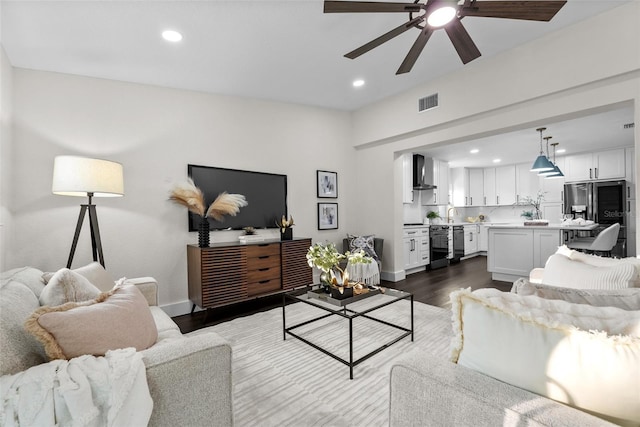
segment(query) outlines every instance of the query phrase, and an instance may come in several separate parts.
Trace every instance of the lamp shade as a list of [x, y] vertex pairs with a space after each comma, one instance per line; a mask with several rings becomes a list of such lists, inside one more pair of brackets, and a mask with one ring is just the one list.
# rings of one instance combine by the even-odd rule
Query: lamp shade
[[542, 154], [540, 154], [536, 159], [530, 171], [533, 172], [549, 171], [554, 169], [554, 165], [549, 161], [547, 157]]
[[551, 179], [562, 178], [565, 176], [564, 175], [557, 165], [555, 165], [554, 170], [550, 173], [545, 176], [545, 179]]
[[52, 192], [58, 195], [86, 197], [90, 192], [95, 197], [119, 197], [124, 195], [123, 174], [122, 164], [112, 161], [75, 156], [57, 156], [54, 161]]

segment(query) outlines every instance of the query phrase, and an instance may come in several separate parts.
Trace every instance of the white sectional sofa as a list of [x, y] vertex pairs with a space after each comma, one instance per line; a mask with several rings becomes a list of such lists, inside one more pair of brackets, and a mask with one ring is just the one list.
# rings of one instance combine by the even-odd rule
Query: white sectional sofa
[[[146, 369], [146, 378], [153, 405], [149, 426], [228, 426], [233, 425], [231, 367], [231, 346], [215, 333], [182, 334], [172, 319], [157, 306], [157, 283], [152, 277], [127, 280], [126, 283], [135, 285], [146, 299], [157, 330], [157, 341], [150, 347], [140, 352]], [[2, 273], [0, 287], [0, 375], [9, 375], [24, 371], [34, 366], [49, 363], [42, 345], [24, 329], [25, 320], [36, 310], [40, 308], [39, 298], [45, 286], [42, 270], [25, 266]], [[90, 280], [100, 275], [104, 278], [104, 272], [98, 264], [85, 267], [83, 272]]]

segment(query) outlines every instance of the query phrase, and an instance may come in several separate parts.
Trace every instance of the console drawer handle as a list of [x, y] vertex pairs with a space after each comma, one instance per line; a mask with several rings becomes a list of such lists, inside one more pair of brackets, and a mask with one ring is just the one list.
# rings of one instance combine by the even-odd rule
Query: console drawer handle
[[259, 271], [267, 271], [271, 269], [269, 268], [263, 268], [261, 269], [257, 270]]
[[270, 282], [270, 280], [264, 280], [262, 281], [257, 282], [261, 284], [262, 284]]
[[263, 256], [260, 256], [257, 258], [261, 259], [265, 259], [270, 257], [267, 255]]

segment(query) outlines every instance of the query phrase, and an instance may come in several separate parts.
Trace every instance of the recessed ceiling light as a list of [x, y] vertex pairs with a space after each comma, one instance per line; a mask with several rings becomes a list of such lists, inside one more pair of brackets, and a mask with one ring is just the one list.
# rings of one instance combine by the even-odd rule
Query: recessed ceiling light
[[355, 87], [360, 87], [364, 86], [365, 82], [365, 81], [361, 79], [356, 79], [358, 80], [354, 80], [352, 84], [354, 88]]
[[433, 27], [440, 27], [445, 25], [455, 18], [457, 12], [455, 7], [449, 6], [444, 6], [437, 9], [431, 13], [427, 19], [427, 23]]
[[566, 151], [566, 149], [559, 149], [555, 152], [558, 153], [565, 153]]
[[162, 32], [162, 37], [166, 40], [172, 42], [178, 42], [182, 40], [182, 34], [176, 31], [172, 30], [166, 30]]
[[497, 163], [501, 162], [501, 159], [497, 158], [499, 159], [493, 159], [493, 163]]
[[471, 149], [470, 152], [472, 154], [477, 154], [479, 151], [479, 149]]

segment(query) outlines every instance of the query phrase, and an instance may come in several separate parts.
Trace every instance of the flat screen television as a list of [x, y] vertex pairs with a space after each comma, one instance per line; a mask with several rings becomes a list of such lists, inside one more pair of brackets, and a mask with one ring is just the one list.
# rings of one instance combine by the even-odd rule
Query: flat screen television
[[[241, 229], [245, 227], [264, 228], [277, 228], [275, 221], [283, 215], [287, 216], [287, 176], [285, 175], [188, 164], [188, 173], [195, 185], [203, 191], [207, 208], [219, 194], [225, 191], [231, 194], [241, 194], [245, 196], [248, 203], [246, 207], [241, 208], [237, 216], [226, 215], [222, 223], [209, 218], [210, 230]], [[189, 212], [189, 231], [197, 231], [200, 218], [196, 215]]]

